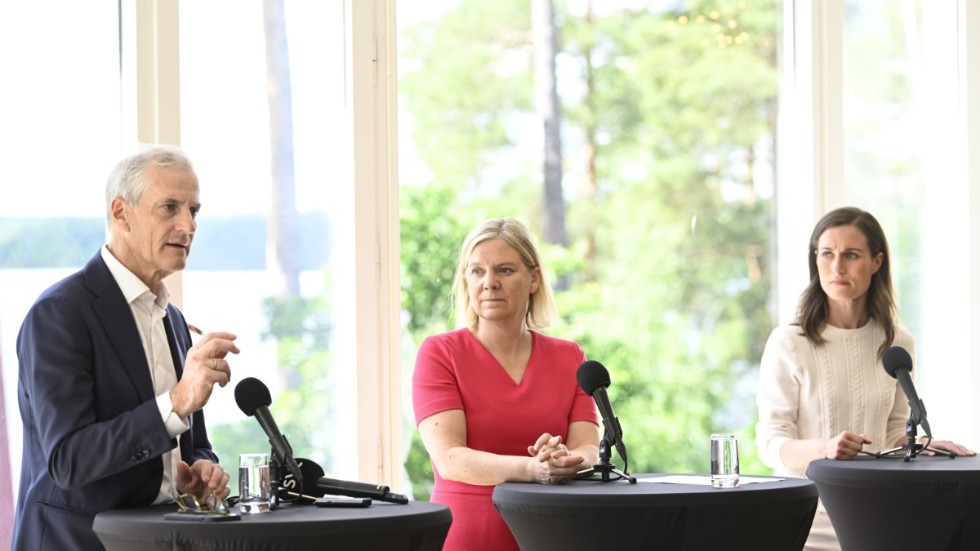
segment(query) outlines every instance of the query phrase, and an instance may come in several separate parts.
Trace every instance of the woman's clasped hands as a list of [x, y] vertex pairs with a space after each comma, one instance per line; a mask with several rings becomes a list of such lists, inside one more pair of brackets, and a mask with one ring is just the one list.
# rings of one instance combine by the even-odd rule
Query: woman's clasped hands
[[576, 455], [563, 443], [560, 435], [553, 436], [548, 433], [543, 433], [536, 441], [534, 445], [528, 447], [528, 452], [532, 459], [528, 464], [528, 468], [534, 482], [547, 484], [558, 484], [566, 482], [576, 476], [585, 460], [582, 456]]

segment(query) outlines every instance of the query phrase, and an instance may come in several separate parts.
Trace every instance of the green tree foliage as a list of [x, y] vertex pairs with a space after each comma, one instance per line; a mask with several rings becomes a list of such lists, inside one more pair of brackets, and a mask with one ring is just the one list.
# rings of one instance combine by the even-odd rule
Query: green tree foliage
[[[569, 187], [569, 227], [573, 242], [567, 249], [549, 246], [543, 250], [551, 275], [565, 277], [570, 287], [557, 295], [562, 320], [550, 333], [580, 341], [588, 356], [607, 365], [613, 382], [610, 393], [623, 426], [633, 472], [707, 472], [707, 435], [716, 430], [734, 431], [742, 437], [744, 472], [764, 473], [752, 445], [756, 367], [771, 325], [770, 239], [777, 79], [775, 44], [779, 16], [775, 1], [738, 4], [688, 1], [675, 3], [675, 11], [598, 11], [589, 17], [566, 9], [561, 13], [564, 127], [567, 163], [579, 162], [582, 150], [594, 152], [593, 193]], [[451, 271], [462, 237], [441, 229], [457, 220], [463, 227], [487, 216], [517, 215], [541, 235], [540, 164], [528, 148], [527, 128], [536, 129], [527, 100], [531, 87], [526, 1], [508, 0], [492, 3], [464, 0], [440, 20], [414, 28], [404, 46], [402, 88], [421, 156], [439, 184], [417, 185], [402, 198], [402, 220], [411, 220], [413, 234], [403, 231], [403, 294], [413, 342], [450, 324], [437, 318], [450, 284], [432, 261], [445, 261]], [[423, 475], [417, 439], [407, 470]], [[440, 253], [414, 241], [430, 239], [447, 249]], [[425, 259], [407, 257], [429, 251]]]
[[[452, 187], [435, 184], [427, 187], [408, 186], [402, 187], [400, 228], [401, 250], [400, 255], [401, 272], [402, 306], [407, 315], [406, 324], [410, 342], [403, 357], [403, 381], [411, 382], [411, 369], [414, 364], [414, 352], [421, 339], [430, 334], [448, 331], [455, 323], [451, 309], [451, 291], [458, 255], [458, 249], [468, 230], [468, 219], [461, 216], [449, 216], [456, 204], [457, 193]], [[405, 467], [416, 500], [427, 500], [431, 492], [433, 472], [421, 440], [413, 425], [407, 423], [404, 427], [409, 443]], [[406, 391], [406, 400], [410, 404], [411, 396]]]
[[467, 232], [466, 221], [455, 216], [446, 216], [453, 209], [456, 195], [453, 189], [447, 186], [432, 186], [424, 188], [410, 187], [403, 188], [401, 202], [403, 206], [400, 220], [401, 246], [400, 256], [401, 268], [402, 307], [408, 314], [407, 326], [410, 334], [417, 335], [424, 331], [444, 331], [451, 327], [450, 296], [458, 255], [458, 249]]
[[430, 163], [439, 180], [447, 182], [473, 182], [487, 165], [497, 161], [496, 156], [514, 142], [509, 128], [515, 113], [533, 109], [530, 84], [530, 4], [528, 0], [502, 0], [493, 2], [464, 1], [434, 24], [420, 25], [401, 36], [409, 56], [400, 58], [403, 66], [419, 65], [399, 77], [399, 86], [408, 108], [417, 122], [411, 137], [421, 157]]

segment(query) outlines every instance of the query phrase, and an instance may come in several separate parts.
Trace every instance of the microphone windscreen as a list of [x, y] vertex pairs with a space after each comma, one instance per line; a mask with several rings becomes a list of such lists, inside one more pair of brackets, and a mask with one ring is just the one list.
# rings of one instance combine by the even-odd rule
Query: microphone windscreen
[[295, 477], [287, 470], [282, 478], [282, 487], [290, 491], [314, 497], [321, 497], [326, 493], [317, 486], [317, 481], [324, 475], [324, 471], [321, 466], [309, 459], [296, 457], [295, 460], [300, 469], [302, 480], [301, 489], [296, 488], [301, 485], [295, 481]]
[[253, 416], [255, 412], [259, 407], [272, 405], [271, 395], [266, 385], [256, 378], [249, 377], [242, 380], [236, 385], [235, 392], [235, 398], [238, 406], [247, 416]]
[[579, 366], [576, 376], [579, 386], [590, 396], [600, 387], [606, 388], [611, 384], [608, 370], [600, 363], [593, 360], [588, 360]]
[[883, 355], [882, 360], [883, 366], [885, 370], [891, 377], [895, 378], [897, 370], [901, 369], [911, 371], [912, 369], [912, 360], [908, 352], [904, 349], [900, 347], [890, 347]]

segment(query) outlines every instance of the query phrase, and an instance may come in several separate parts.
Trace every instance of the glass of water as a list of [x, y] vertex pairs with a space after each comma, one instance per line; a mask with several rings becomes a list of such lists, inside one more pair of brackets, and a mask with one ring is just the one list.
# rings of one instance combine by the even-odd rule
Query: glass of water
[[269, 454], [262, 453], [240, 454], [239, 473], [239, 511], [244, 514], [269, 512], [271, 499]]
[[739, 477], [739, 460], [737, 439], [734, 434], [712, 434], [710, 445], [711, 467], [711, 483], [716, 488], [733, 488], [738, 485]]

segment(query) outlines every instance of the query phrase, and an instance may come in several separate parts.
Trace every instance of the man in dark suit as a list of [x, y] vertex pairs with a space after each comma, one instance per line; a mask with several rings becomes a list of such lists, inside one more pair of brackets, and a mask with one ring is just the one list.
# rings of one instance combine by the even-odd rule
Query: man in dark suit
[[216, 383], [224, 387], [231, 379], [226, 355], [238, 352], [233, 333], [208, 333], [194, 346], [182, 313], [170, 303], [164, 277], [185, 267], [196, 227], [195, 217], [200, 207], [198, 180], [187, 157], [177, 148], [156, 146], [121, 160], [109, 178], [106, 191], [110, 241], [82, 269], [43, 292], [26, 316], [18, 338], [19, 375], [18, 398], [23, 425], [24, 447], [12, 550], [90, 550], [103, 548], [91, 527], [96, 514], [105, 510], [171, 502], [177, 494], [190, 493], [201, 499], [228, 497], [228, 474], [221, 468], [209, 442], [202, 411]]

